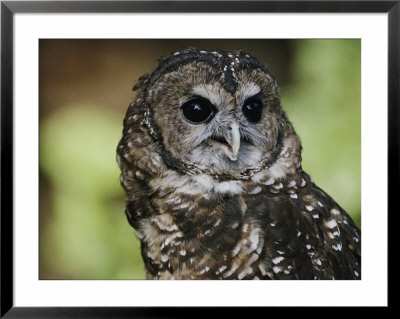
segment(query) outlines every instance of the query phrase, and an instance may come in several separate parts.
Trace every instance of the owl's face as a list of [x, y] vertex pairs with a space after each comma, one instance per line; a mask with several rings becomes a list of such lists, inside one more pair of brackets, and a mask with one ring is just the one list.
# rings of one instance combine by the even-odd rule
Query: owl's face
[[146, 91], [145, 102], [152, 111], [153, 120], [161, 138], [164, 148], [176, 159], [207, 167], [218, 172], [226, 170], [241, 170], [255, 166], [263, 159], [270, 157], [278, 143], [279, 135], [279, 125], [284, 121], [279, 102], [278, 85], [273, 76], [254, 58], [242, 52], [230, 53], [219, 51], [210, 52], [198, 51], [187, 53], [179, 53], [167, 59], [165, 64], [161, 64], [152, 74]]

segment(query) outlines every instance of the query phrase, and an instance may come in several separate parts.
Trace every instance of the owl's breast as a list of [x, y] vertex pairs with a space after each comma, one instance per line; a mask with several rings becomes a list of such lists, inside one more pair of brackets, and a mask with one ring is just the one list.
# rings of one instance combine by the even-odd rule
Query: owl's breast
[[[358, 241], [358, 234], [346, 226], [347, 219], [335, 202], [323, 192], [315, 189], [306, 175], [298, 184], [291, 180], [285, 186], [281, 183], [238, 181], [215, 182], [206, 176], [185, 176], [170, 173], [161, 178], [151, 180], [146, 186], [150, 190], [148, 197], [141, 197], [131, 202], [132, 210], [141, 212], [134, 225], [142, 242], [142, 252], [149, 278], [170, 279], [321, 279], [341, 278], [341, 267], [347, 267], [349, 260], [354, 270], [345, 271], [359, 273], [359, 263], [353, 254], [357, 254], [354, 242], [347, 243], [342, 235], [347, 232]], [[349, 251], [351, 246], [354, 252]]]

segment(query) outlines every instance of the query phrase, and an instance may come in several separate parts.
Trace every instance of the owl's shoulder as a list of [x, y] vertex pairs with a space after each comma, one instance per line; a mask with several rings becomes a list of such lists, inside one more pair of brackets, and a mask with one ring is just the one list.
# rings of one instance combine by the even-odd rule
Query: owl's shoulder
[[[290, 179], [285, 183], [281, 182], [268, 185], [259, 184], [254, 186], [253, 195], [251, 192], [245, 195], [247, 210], [246, 214], [253, 216], [265, 233], [265, 239], [273, 249], [268, 250], [272, 253], [267, 259], [284, 261], [289, 264], [296, 264], [303, 269], [297, 269], [296, 274], [302, 278], [314, 278], [360, 279], [360, 257], [361, 253], [360, 240], [360, 232], [346, 212], [327, 194], [313, 183], [308, 175], [304, 173], [299, 184]], [[288, 271], [284, 263], [279, 263], [279, 267], [275, 264], [275, 276], [284, 275], [284, 271]]]

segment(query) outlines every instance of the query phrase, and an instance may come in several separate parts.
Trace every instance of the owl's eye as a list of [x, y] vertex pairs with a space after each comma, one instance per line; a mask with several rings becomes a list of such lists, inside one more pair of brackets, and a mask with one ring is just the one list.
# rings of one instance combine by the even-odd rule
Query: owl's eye
[[243, 113], [250, 122], [255, 123], [259, 121], [260, 121], [262, 114], [262, 103], [259, 99], [255, 98], [248, 98], [243, 105], [242, 109]]
[[211, 118], [214, 113], [214, 109], [211, 103], [207, 99], [201, 98], [195, 98], [184, 103], [181, 107], [183, 114], [187, 120], [194, 124], [200, 124], [205, 122]]

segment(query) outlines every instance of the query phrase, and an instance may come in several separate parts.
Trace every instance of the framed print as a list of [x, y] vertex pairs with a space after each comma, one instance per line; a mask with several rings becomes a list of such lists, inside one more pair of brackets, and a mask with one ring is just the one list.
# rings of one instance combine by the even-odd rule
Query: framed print
[[397, 210], [393, 189], [398, 180], [399, 149], [399, 26], [400, 4], [396, 1], [147, 1], [1, 1], [1, 150], [1, 317], [165, 317], [188, 316], [193, 307], [216, 307], [217, 312], [229, 307], [388, 306], [388, 229], [389, 213]]

